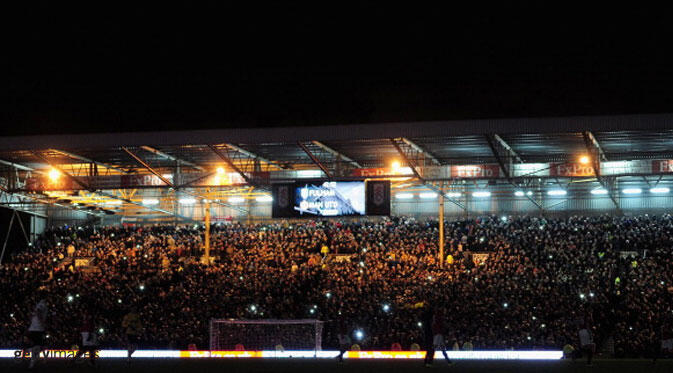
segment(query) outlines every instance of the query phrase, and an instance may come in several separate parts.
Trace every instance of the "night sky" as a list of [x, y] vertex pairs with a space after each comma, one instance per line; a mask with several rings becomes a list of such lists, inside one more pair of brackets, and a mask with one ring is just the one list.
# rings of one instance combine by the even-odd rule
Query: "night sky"
[[0, 117], [2, 135], [99, 132], [364, 123], [481, 118], [673, 112], [673, 62], [669, 57], [672, 14], [670, 9], [585, 9], [565, 7], [478, 8], [471, 10], [361, 8], [258, 8], [253, 12], [191, 5], [180, 8], [125, 9], [119, 7], [65, 9], [53, 4], [12, 13], [3, 60], [8, 61]]

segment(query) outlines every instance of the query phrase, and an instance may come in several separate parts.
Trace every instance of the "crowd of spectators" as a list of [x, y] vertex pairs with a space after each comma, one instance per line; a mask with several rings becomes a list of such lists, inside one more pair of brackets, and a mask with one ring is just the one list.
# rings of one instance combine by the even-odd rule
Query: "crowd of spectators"
[[[644, 356], [653, 351], [673, 331], [673, 216], [642, 216], [632, 217], [599, 216], [552, 219], [533, 217], [483, 217], [446, 222], [445, 264], [441, 265], [438, 256], [438, 222], [399, 217], [370, 220], [327, 220], [244, 225], [239, 223], [213, 224], [211, 231], [213, 264], [202, 264], [204, 226], [64, 227], [48, 229], [33, 246], [7, 259], [0, 269], [0, 348], [20, 346], [40, 288], [46, 291], [50, 308], [48, 340], [52, 346], [69, 347], [76, 343], [83, 308], [95, 315], [103, 346], [123, 347], [122, 319], [131, 306], [137, 308], [143, 324], [142, 346], [158, 348], [208, 348], [210, 318], [265, 319], [291, 319], [314, 318], [326, 320], [323, 348], [337, 347], [337, 325], [346, 325], [350, 332], [357, 330], [362, 349], [388, 349], [397, 342], [405, 349], [422, 341], [421, 311], [429, 305], [445, 309], [449, 346], [479, 349], [508, 349], [555, 348], [577, 344], [577, 332], [585, 323], [590, 325], [599, 349], [614, 351], [615, 356]], [[76, 267], [74, 258], [93, 258], [91, 265]]]

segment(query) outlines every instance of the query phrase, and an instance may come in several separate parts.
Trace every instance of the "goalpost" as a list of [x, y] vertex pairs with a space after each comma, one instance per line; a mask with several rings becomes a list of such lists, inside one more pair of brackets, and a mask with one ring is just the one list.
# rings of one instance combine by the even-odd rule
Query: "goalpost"
[[288, 350], [321, 351], [322, 335], [324, 322], [313, 319], [280, 320], [276, 319], [252, 320], [228, 319], [210, 319], [210, 351], [231, 351], [242, 348], [249, 351], [278, 350], [276, 349]]

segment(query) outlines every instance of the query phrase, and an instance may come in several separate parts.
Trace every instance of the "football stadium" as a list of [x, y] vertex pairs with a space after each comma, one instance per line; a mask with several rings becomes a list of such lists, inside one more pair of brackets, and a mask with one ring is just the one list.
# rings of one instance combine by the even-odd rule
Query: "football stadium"
[[19, 370], [37, 360], [37, 368], [52, 371], [85, 368], [73, 359], [80, 350], [102, 369], [149, 371], [190, 369], [246, 371], [340, 369], [418, 369], [450, 363], [465, 372], [496, 369], [574, 371], [595, 360], [596, 370], [670, 369], [673, 313], [673, 218], [669, 213], [673, 203], [673, 116], [665, 114], [434, 122], [287, 128], [0, 137], [1, 239], [2, 332], [0, 336], [0, 366]]
[[0, 106], [0, 372], [125, 372], [357, 373], [398, 372], [673, 372], [673, 62], [670, 58], [673, 10], [612, 3], [597, 9], [545, 2], [486, 4], [464, 11], [452, 3], [324, 3], [273, 2], [242, 9], [243, 2], [189, 2], [151, 4], [42, 2], [4, 11]]

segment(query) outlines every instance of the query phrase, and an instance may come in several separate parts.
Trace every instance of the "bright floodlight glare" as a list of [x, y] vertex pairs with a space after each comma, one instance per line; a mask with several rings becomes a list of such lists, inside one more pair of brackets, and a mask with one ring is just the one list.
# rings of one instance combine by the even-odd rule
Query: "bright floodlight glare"
[[515, 196], [520, 197], [524, 196], [524, 192], [522, 191], [515, 191]]
[[579, 162], [582, 164], [588, 164], [590, 160], [591, 159], [587, 156], [585, 155], [580, 157]]
[[501, 219], [504, 223], [505, 222], [508, 220], [507, 216], [502, 216]]
[[188, 197], [190, 198], [181, 198], [177, 201], [181, 204], [186, 205], [191, 205], [195, 203], [196, 201], [196, 199], [194, 198]]
[[265, 196], [258, 196], [255, 198], [257, 202], [272, 202], [273, 200], [272, 196], [268, 195], [263, 195]]
[[223, 167], [218, 167], [216, 170], [216, 171], [218, 175], [222, 175], [226, 172], [225, 171]]
[[419, 195], [421, 199], [433, 199], [437, 197], [437, 193], [433, 192], [422, 192], [424, 193], [420, 193], [420, 195]]
[[359, 330], [356, 330], [354, 334], [355, 334], [355, 338], [358, 340], [362, 340], [364, 337], [364, 332], [362, 330], [358, 329]]
[[398, 199], [411, 199], [415, 196], [411, 193], [398, 193], [394, 196]]
[[479, 192], [474, 192], [472, 193], [473, 197], [482, 198], [490, 197], [491, 196], [491, 192], [485, 191], [477, 191]]
[[239, 196], [232, 196], [234, 197], [229, 197], [228, 200], [231, 203], [242, 203], [244, 200], [244, 198]]
[[452, 198], [457, 198], [461, 197], [461, 193], [459, 192], [450, 192], [446, 194], [447, 197]]
[[527, 193], [526, 191], [526, 195], [530, 196], [534, 193], [532, 191], [528, 191]]
[[57, 169], [53, 168], [51, 168], [48, 173], [49, 178], [53, 181], [57, 181], [60, 176], [60, 172]]
[[559, 189], [555, 189], [557, 190], [550, 190], [546, 193], [550, 196], [563, 196], [567, 194], [567, 191]]
[[384, 304], [382, 307], [383, 311], [385, 312], [389, 312], [390, 308], [389, 304]]
[[399, 161], [393, 161], [392, 164], [392, 170], [395, 172], [399, 172], [401, 167], [401, 165]]
[[651, 193], [658, 194], [662, 194], [669, 193], [670, 191], [670, 189], [666, 187], [658, 187], [654, 188], [651, 188], [650, 191]]
[[639, 194], [643, 191], [639, 188], [625, 188], [627, 189], [623, 189], [623, 193], [626, 194], [631, 195], [635, 194]]
[[600, 189], [595, 189], [590, 192], [593, 195], [603, 195], [608, 194], [608, 191], [606, 189], [598, 188]]

